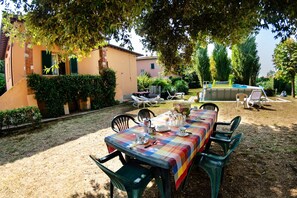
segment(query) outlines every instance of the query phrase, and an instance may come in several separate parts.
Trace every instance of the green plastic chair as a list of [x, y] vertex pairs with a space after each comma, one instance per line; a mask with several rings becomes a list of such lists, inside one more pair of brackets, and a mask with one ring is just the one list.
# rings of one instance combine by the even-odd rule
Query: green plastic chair
[[[227, 142], [227, 144], [223, 142], [225, 141], [219, 141], [219, 140], [230, 140], [230, 139], [232, 135], [238, 127], [241, 121], [241, 116], [236, 116], [229, 122], [216, 122], [214, 125], [214, 132], [213, 132], [209, 142], [207, 144], [205, 150], [208, 150], [210, 147], [211, 142], [214, 141], [220, 145], [224, 151], [225, 155], [227, 153], [228, 147], [228, 141]], [[218, 131], [217, 128], [218, 124], [219, 125], [231, 126], [230, 127], [228, 131]]]
[[[237, 116], [235, 117], [229, 122], [216, 122], [214, 125], [214, 131], [212, 136], [215, 137], [225, 139], [230, 139], [230, 138], [235, 130], [237, 129], [241, 121], [241, 116]], [[217, 126], [220, 125], [230, 126], [229, 130], [227, 131], [221, 131], [217, 130]]]
[[152, 111], [148, 109], [141, 109], [138, 113], [137, 117], [139, 122], [143, 122], [143, 119], [146, 118], [151, 119], [149, 118], [156, 117], [155, 113]]
[[[91, 155], [90, 156], [104, 173], [106, 173], [110, 179], [110, 197], [113, 197], [113, 191], [114, 187], [115, 187], [123, 191], [126, 191], [129, 198], [136, 198], [141, 197], [147, 185], [155, 176], [155, 180], [159, 189], [161, 193], [161, 197], [164, 197], [163, 186], [160, 177], [156, 175], [153, 168], [146, 168], [138, 164], [129, 162], [125, 162], [125, 161], [120, 151], [116, 151], [102, 158], [98, 159]], [[114, 172], [109, 169], [102, 164], [116, 157], [119, 157], [123, 165], [120, 169]]]
[[213, 198], [217, 198], [220, 188], [224, 173], [224, 169], [225, 165], [229, 162], [229, 159], [231, 154], [236, 148], [239, 144], [241, 140], [242, 134], [236, 134], [238, 135], [232, 137], [230, 140], [227, 153], [223, 156], [218, 155], [213, 153], [208, 153], [207, 151], [198, 154], [199, 159], [198, 166], [204, 170], [208, 175], [210, 177], [211, 187], [211, 197]]
[[206, 103], [202, 104], [199, 108], [200, 109], [204, 109], [217, 111], [218, 114], [219, 112], [219, 108], [216, 104], [212, 103]]

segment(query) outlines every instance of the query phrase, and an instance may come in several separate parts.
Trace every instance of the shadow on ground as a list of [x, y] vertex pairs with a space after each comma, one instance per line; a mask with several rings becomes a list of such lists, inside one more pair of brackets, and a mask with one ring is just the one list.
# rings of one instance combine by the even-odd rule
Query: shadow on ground
[[111, 123], [105, 120], [111, 120], [115, 115], [123, 113], [136, 109], [131, 106], [123, 104], [112, 107], [105, 108], [100, 111], [92, 112], [89, 114], [80, 115], [74, 117], [64, 118], [63, 119], [45, 123], [42, 123], [39, 128], [26, 128], [13, 131], [13, 133], [9, 135], [0, 137], [0, 165], [13, 162], [16, 160], [31, 156], [48, 149], [74, 140], [79, 138], [85, 135], [96, 132], [102, 129], [109, 128]]
[[[239, 146], [232, 155], [229, 163], [226, 167], [222, 185], [220, 189], [219, 197], [237, 198], [242, 197], [262, 197], [266, 198], [275, 197], [296, 197], [297, 185], [297, 163], [296, 165], [297, 157], [297, 123], [287, 127], [278, 125], [272, 126], [250, 124], [242, 123], [238, 129], [238, 133], [243, 133], [243, 139]], [[174, 197], [199, 197], [206, 198], [211, 197], [210, 181], [208, 175], [202, 170], [195, 166], [190, 174], [189, 182], [184, 191], [180, 189], [174, 193]], [[81, 197], [85, 198], [90, 197], [110, 197], [105, 193], [103, 196], [102, 190], [109, 192], [109, 184], [105, 183], [100, 190], [100, 184], [95, 184], [93, 180], [90, 184], [99, 188], [94, 188], [93, 192], [75, 193], [73, 197]], [[144, 192], [143, 197], [148, 198], [158, 197], [158, 188], [154, 185]], [[217, 153], [220, 147], [214, 144], [211, 146]], [[117, 192], [115, 197], [125, 197], [125, 192], [124, 194]], [[101, 172], [97, 174], [105, 174]]]

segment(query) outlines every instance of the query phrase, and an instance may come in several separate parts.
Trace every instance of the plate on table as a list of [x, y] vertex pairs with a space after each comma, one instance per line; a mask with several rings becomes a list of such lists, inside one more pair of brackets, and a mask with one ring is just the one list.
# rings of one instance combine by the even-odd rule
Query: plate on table
[[159, 125], [155, 127], [157, 133], [158, 132], [165, 132], [170, 130], [170, 128], [168, 126], [164, 125]]
[[190, 135], [191, 134], [187, 132], [183, 133], [177, 132], [176, 134], [181, 137], [185, 137]]

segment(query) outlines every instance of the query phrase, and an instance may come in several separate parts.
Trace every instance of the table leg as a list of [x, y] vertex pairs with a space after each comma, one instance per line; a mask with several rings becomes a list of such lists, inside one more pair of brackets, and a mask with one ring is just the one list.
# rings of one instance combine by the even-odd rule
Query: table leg
[[170, 169], [157, 168], [160, 170], [158, 170], [162, 180], [163, 186], [164, 194], [166, 198], [170, 198], [172, 197], [171, 192], [172, 194], [171, 178]]

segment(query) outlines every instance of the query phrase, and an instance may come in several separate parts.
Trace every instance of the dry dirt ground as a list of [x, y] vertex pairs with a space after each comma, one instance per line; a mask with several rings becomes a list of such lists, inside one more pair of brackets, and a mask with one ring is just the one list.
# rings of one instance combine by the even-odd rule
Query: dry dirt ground
[[[88, 114], [42, 124], [41, 128], [33, 129], [25, 129], [17, 131], [11, 135], [0, 137], [0, 197], [14, 198], [19, 197], [70, 197], [74, 198], [109, 197], [109, 180], [89, 157], [89, 153], [99, 156], [107, 155], [107, 151], [104, 141], [104, 137], [114, 133], [110, 128], [110, 122], [113, 116], [120, 113], [128, 113], [136, 115], [139, 109], [132, 108], [131, 104], [112, 107]], [[294, 99], [287, 103], [271, 103], [263, 109], [253, 109], [249, 110], [242, 107], [236, 108], [236, 103], [216, 103], [220, 108], [218, 121], [228, 121], [237, 115], [242, 116], [242, 122], [237, 131], [243, 133], [244, 139], [232, 156], [229, 164], [225, 170], [225, 176], [220, 191], [219, 197], [260, 197], [297, 197], [297, 124], [296, 113], [297, 101]], [[174, 197], [210, 197], [210, 184], [208, 176], [202, 171], [198, 169], [193, 169], [186, 191], [177, 191]], [[143, 196], [148, 198], [157, 197], [158, 193], [155, 184], [151, 182]], [[166, 111], [173, 105], [168, 103], [164, 105], [150, 108], [158, 114]], [[116, 197], [126, 197], [125, 193], [116, 190]], [[111, 163], [112, 168], [116, 168], [120, 163]]]

